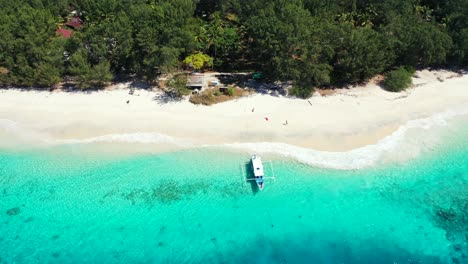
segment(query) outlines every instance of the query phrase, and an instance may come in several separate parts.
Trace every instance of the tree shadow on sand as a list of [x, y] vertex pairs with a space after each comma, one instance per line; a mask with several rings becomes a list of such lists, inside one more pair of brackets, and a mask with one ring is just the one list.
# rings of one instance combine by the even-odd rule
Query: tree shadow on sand
[[183, 98], [175, 96], [173, 93], [169, 92], [164, 92], [153, 97], [153, 101], [155, 101], [159, 104], [161, 105], [166, 104], [179, 102], [183, 101]]
[[218, 78], [221, 83], [227, 86], [237, 86], [241, 88], [253, 90], [256, 93], [278, 97], [279, 96], [286, 96], [288, 88], [290, 88], [291, 84], [290, 82], [272, 82], [266, 79], [261, 81], [253, 79], [251, 74], [232, 73], [221, 73], [214, 76]]

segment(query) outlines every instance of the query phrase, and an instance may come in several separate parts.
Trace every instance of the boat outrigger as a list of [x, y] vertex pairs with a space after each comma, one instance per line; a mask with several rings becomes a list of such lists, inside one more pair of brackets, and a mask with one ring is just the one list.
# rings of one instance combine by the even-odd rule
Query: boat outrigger
[[259, 190], [263, 190], [264, 188], [264, 184], [266, 179], [275, 179], [273, 168], [271, 161], [264, 162], [270, 164], [271, 172], [272, 176], [265, 176], [263, 163], [261, 157], [257, 155], [253, 155], [250, 162], [244, 164], [252, 168], [253, 175], [254, 177], [252, 178], [248, 178], [247, 175], [248, 175], [244, 170], [245, 166], [241, 164], [241, 170], [245, 181], [255, 181], [257, 186]]
[[251, 159], [252, 165], [256, 183], [259, 189], [262, 190], [263, 190], [264, 186], [264, 178], [263, 180], [264, 174], [263, 165], [260, 157], [256, 155], [253, 155]]

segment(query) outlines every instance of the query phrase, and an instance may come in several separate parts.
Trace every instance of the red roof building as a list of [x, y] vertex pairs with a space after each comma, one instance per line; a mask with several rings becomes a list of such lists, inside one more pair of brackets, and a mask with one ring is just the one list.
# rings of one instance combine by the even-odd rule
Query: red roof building
[[56, 30], [57, 35], [59, 35], [63, 37], [64, 38], [70, 38], [73, 33], [73, 31], [65, 29], [60, 28]]
[[75, 29], [79, 28], [83, 25], [83, 21], [81, 20], [79, 16], [74, 16], [68, 21], [67, 21], [65, 25], [66, 25]]

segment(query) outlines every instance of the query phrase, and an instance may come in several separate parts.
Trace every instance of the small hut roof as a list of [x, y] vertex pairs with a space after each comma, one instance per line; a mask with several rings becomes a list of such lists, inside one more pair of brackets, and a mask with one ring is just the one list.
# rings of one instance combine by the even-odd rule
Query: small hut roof
[[204, 75], [202, 74], [197, 73], [193, 73], [189, 75], [187, 82], [187, 86], [192, 87], [199, 87], [203, 85], [203, 83]]
[[66, 22], [66, 25], [74, 28], [79, 28], [83, 25], [83, 21], [81, 20], [79, 16], [73, 16], [70, 20]]
[[64, 29], [61, 28], [56, 30], [56, 33], [64, 38], [70, 38], [73, 33], [73, 31], [65, 29]]

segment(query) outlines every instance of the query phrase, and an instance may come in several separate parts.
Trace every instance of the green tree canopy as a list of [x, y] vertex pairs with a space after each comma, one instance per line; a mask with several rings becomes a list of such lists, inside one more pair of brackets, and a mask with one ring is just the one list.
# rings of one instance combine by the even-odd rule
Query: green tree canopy
[[195, 70], [200, 70], [200, 69], [213, 66], [213, 58], [212, 58], [206, 54], [199, 52], [196, 53], [191, 55], [190, 55], [184, 59], [184, 63]]
[[394, 62], [394, 56], [392, 46], [392, 42], [390, 42], [386, 36], [369, 28], [360, 28], [354, 29], [350, 26], [346, 26], [341, 29], [340, 36], [337, 40], [337, 44], [336, 53], [333, 65], [333, 75], [335, 82], [356, 82], [365, 80], [383, 71]]
[[[437, 1], [433, 0], [351, 0], [252, 0], [248, 1], [234, 0], [138, 0], [132, 1], [110, 0], [78, 0], [74, 1], [24, 0], [14, 1], [0, 0], [0, 84], [49, 87], [59, 83], [65, 75], [71, 77], [79, 84], [106, 83], [110, 76], [129, 76], [152, 80], [162, 73], [177, 72], [187, 58], [198, 67], [212, 67], [219, 71], [243, 70], [264, 72], [268, 80], [292, 81], [302, 94], [308, 94], [313, 87], [362, 81], [403, 64], [420, 67], [468, 64], [468, 0]], [[84, 21], [81, 28], [70, 28], [64, 24], [73, 16], [72, 10]], [[63, 38], [54, 32], [59, 28], [71, 31], [71, 38]], [[207, 55], [212, 61], [203, 58], [197, 52]]]

